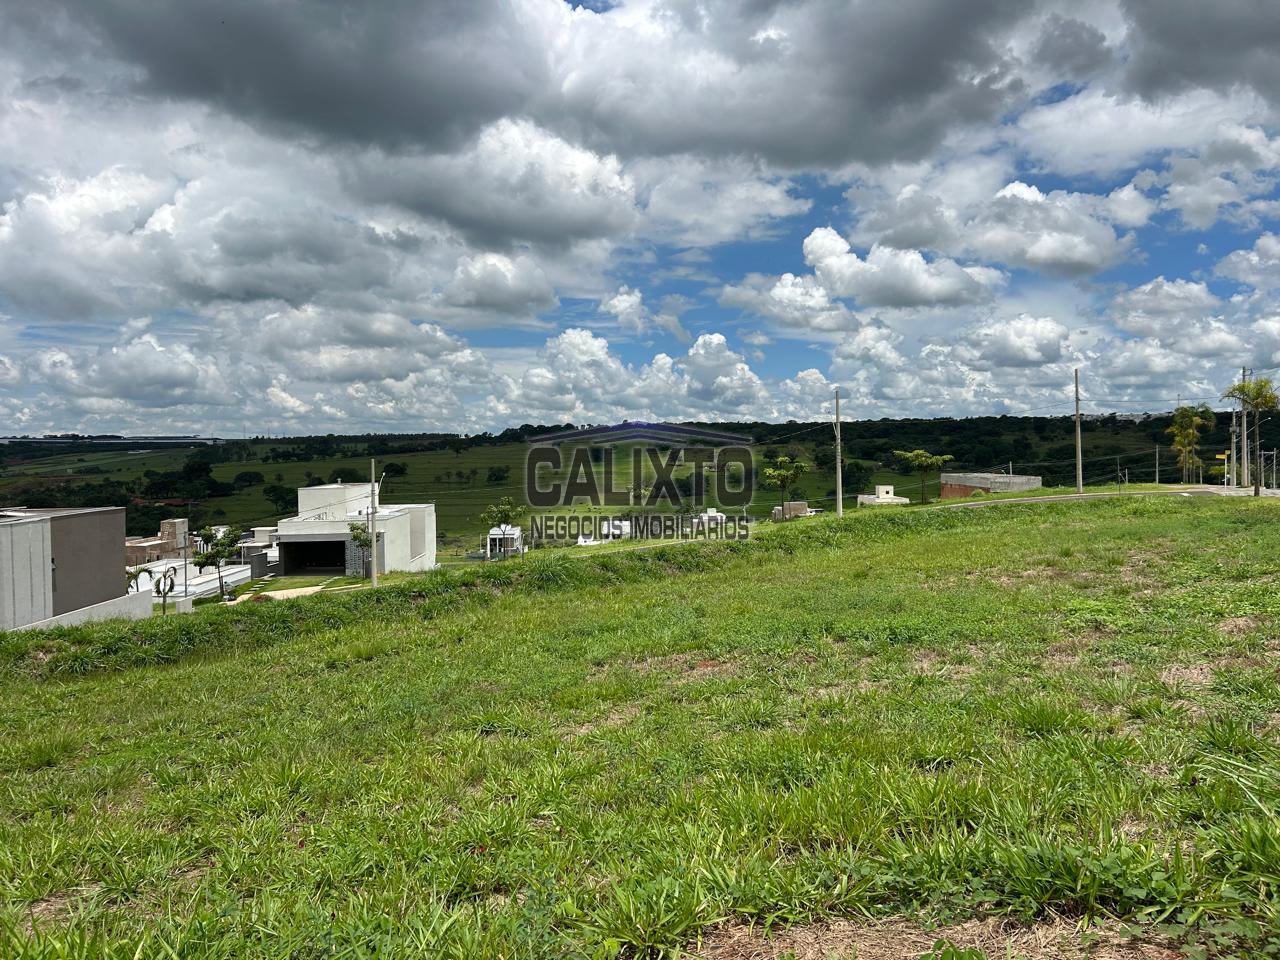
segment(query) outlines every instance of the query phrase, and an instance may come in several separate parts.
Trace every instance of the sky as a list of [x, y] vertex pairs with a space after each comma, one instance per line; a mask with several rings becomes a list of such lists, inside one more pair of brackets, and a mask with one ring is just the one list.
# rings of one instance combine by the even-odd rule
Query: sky
[[846, 419], [1070, 412], [1072, 371], [1079, 367], [1086, 410], [1165, 410], [1181, 399], [1218, 397], [1244, 365], [1266, 374], [1280, 364], [1280, 14], [1264, 0], [971, 0], [625, 0], [577, 4], [554, 0], [0, 0], [0, 435], [63, 431], [240, 435], [495, 430], [524, 423], [828, 418], [837, 385]]

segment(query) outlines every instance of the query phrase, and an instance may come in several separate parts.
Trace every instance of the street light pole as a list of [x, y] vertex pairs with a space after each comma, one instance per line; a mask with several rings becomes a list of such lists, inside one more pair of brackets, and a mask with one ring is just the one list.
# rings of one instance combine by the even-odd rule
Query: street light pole
[[370, 492], [369, 529], [371, 545], [371, 587], [377, 587], [378, 581], [377, 525], [376, 524], [377, 502], [376, 463], [375, 459], [371, 458], [370, 465]]
[[840, 403], [840, 388], [836, 386], [834, 395], [835, 409], [835, 435], [836, 457], [835, 469], [836, 487], [836, 513], [838, 517], [843, 517], [842, 451]]
[[1079, 372], [1077, 367], [1075, 373], [1075, 435], [1076, 457], [1076, 494], [1083, 494], [1082, 447], [1080, 409]]

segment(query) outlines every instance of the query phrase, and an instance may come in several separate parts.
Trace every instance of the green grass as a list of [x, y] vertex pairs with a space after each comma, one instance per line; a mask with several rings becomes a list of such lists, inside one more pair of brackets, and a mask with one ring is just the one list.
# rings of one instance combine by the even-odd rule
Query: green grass
[[870, 511], [779, 526], [745, 544], [691, 545], [597, 555], [556, 553], [396, 580], [386, 588], [200, 611], [190, 616], [0, 636], [0, 956], [11, 957], [599, 957], [673, 954], [719, 922], [791, 925], [822, 918], [902, 915], [938, 923], [974, 915], [1120, 917], [1232, 955], [1280, 949], [1280, 757], [1275, 625], [1280, 614], [1280, 511], [1272, 501], [1137, 498], [966, 511]]

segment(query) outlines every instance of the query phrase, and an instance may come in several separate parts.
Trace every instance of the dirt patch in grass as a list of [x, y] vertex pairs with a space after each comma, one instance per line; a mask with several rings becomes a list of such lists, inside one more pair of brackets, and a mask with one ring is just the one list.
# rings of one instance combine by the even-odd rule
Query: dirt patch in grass
[[26, 933], [53, 924], [62, 924], [71, 918], [77, 902], [94, 895], [101, 889], [100, 885], [94, 884], [87, 886], [53, 893], [34, 902], [29, 906], [27, 915], [24, 919], [23, 926]]
[[929, 649], [916, 650], [912, 657], [912, 669], [914, 673], [921, 675], [940, 675], [955, 678], [962, 678], [971, 676], [978, 671], [976, 664], [950, 662], [944, 655], [935, 650]]
[[1167, 685], [1175, 687], [1179, 685], [1198, 687], [1207, 686], [1213, 682], [1215, 671], [1230, 669], [1247, 669], [1264, 665], [1265, 661], [1257, 657], [1232, 654], [1225, 656], [1206, 660], [1196, 663], [1169, 666], [1162, 671], [1160, 680]]
[[759, 930], [742, 926], [723, 927], [707, 938], [695, 956], [707, 960], [780, 960], [785, 957], [800, 960], [916, 960], [942, 939], [960, 948], [981, 950], [990, 958], [1017, 956], [1035, 960], [1173, 960], [1181, 955], [1169, 941], [1141, 934], [1132, 936], [1116, 924], [1080, 933], [1074, 921], [1056, 920], [1025, 927], [1004, 919], [992, 918], [929, 930], [903, 920], [868, 923], [847, 921], [792, 927], [767, 936]]
[[1197, 686], [1205, 686], [1212, 682], [1215, 664], [1205, 662], [1193, 664], [1171, 666], [1164, 669], [1161, 674], [1161, 681], [1167, 685], [1176, 687], [1180, 685]]
[[1217, 627], [1220, 632], [1229, 636], [1236, 636], [1250, 632], [1260, 627], [1263, 623], [1262, 619], [1252, 616], [1238, 616], [1224, 619], [1218, 623]]
[[641, 715], [644, 710], [643, 704], [635, 701], [615, 706], [603, 717], [585, 722], [577, 726], [568, 728], [567, 733], [578, 736], [588, 735], [597, 732], [623, 727]]

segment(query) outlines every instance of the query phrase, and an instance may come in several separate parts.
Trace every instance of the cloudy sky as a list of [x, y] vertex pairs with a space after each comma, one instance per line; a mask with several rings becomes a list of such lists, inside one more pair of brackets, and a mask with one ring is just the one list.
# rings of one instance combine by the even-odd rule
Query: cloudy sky
[[480, 430], [527, 422], [613, 422], [624, 418], [809, 419], [822, 415], [839, 383], [851, 417], [1068, 411], [1073, 366], [1094, 409], [1167, 409], [1175, 397], [1216, 397], [1243, 363], [1261, 370], [1280, 365], [1280, 20], [1268, 0], [972, 0], [625, 0], [575, 4], [555, 0], [0, 0], [0, 434], [68, 430], [223, 433]]

